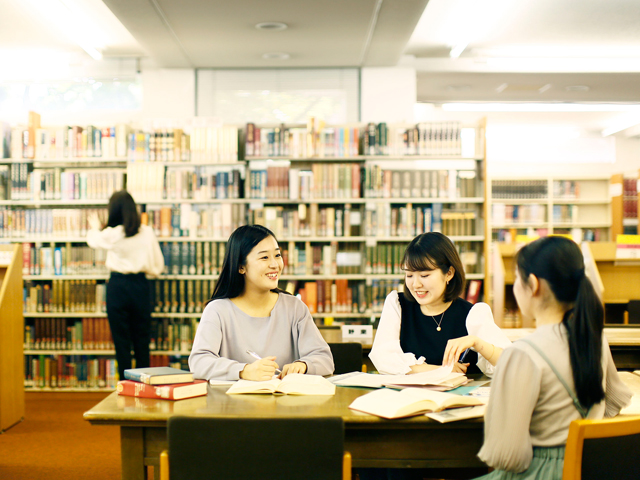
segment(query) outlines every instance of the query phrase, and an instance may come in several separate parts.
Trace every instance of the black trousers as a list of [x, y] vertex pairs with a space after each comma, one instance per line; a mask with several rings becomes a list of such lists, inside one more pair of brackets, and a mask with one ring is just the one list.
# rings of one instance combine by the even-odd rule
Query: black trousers
[[148, 367], [150, 363], [150, 353], [149, 346], [151, 335], [151, 286], [144, 273], [132, 274], [124, 274], [112, 272], [107, 287], [106, 294], [107, 314], [115, 349], [120, 380], [124, 380], [124, 370], [132, 368], [132, 357], [131, 352], [132, 346], [136, 363], [136, 368]]

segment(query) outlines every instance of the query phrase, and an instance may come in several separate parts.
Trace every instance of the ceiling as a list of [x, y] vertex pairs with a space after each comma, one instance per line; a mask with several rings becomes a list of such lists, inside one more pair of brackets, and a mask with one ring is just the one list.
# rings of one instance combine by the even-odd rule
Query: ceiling
[[[105, 58], [141, 58], [144, 66], [172, 68], [262, 68], [266, 67], [407, 66], [417, 69], [417, 101], [438, 103], [455, 101], [552, 102], [640, 102], [640, 9], [636, 0], [517, 0], [323, 0], [318, 2], [291, 0], [0, 0], [0, 60], [5, 67], [12, 65], [6, 59], [11, 52], [34, 50], [71, 53], [79, 57], [88, 57], [69, 34], [64, 21], [55, 19], [54, 4], [82, 18], [81, 23]], [[289, 27], [281, 31], [257, 30], [256, 23], [282, 21]], [[449, 58], [450, 49], [455, 46], [466, 46], [458, 58]], [[263, 54], [286, 53], [289, 59], [264, 59]]]

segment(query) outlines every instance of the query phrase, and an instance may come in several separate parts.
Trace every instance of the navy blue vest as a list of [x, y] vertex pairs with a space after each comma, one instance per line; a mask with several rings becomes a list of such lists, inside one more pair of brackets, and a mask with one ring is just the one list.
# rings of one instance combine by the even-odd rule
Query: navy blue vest
[[[408, 301], [400, 291], [398, 295], [402, 314], [401, 319], [400, 344], [403, 351], [413, 353], [417, 358], [424, 356], [427, 364], [441, 365], [448, 340], [468, 335], [466, 324], [466, 318], [473, 305], [462, 298], [455, 299], [446, 311], [440, 325], [441, 331], [436, 330], [438, 322], [440, 322], [441, 315], [431, 316], [422, 314], [419, 303]], [[471, 363], [466, 373], [481, 373], [477, 366], [478, 354], [470, 350], [463, 363]]]

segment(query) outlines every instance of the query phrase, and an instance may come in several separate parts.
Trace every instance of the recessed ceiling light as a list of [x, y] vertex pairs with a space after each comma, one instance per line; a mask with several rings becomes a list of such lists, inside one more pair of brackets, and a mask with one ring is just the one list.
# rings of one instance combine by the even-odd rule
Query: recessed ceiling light
[[452, 92], [466, 92], [471, 90], [471, 86], [469, 85], [448, 85], [447, 87], [446, 85], [446, 90]]
[[290, 58], [290, 54], [281, 52], [274, 52], [272, 53], [264, 53], [262, 56], [263, 59], [272, 60], [286, 60]]
[[284, 30], [288, 28], [288, 25], [284, 23], [280, 22], [263, 22], [255, 25], [255, 28], [261, 30], [266, 30], [275, 31]]
[[585, 85], [575, 85], [571, 86], [566, 86], [564, 89], [569, 92], [588, 92], [590, 89], [590, 87]]

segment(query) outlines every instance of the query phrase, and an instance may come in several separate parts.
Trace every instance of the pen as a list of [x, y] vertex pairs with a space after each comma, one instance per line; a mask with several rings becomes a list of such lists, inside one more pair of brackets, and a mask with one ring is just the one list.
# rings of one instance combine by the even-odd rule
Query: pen
[[[263, 359], [256, 353], [250, 350], [246, 350], [246, 353], [259, 360]], [[277, 373], [281, 373], [281, 371], [280, 369], [276, 369], [275, 372]]]
[[468, 354], [470, 350], [471, 349], [467, 348], [460, 357], [458, 361], [459, 363], [463, 363], [464, 360], [467, 354]]

